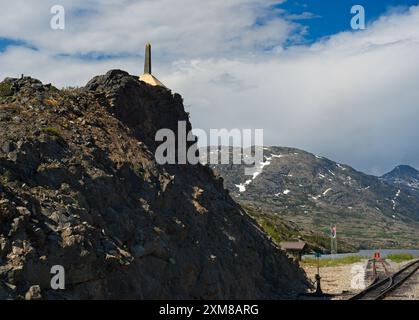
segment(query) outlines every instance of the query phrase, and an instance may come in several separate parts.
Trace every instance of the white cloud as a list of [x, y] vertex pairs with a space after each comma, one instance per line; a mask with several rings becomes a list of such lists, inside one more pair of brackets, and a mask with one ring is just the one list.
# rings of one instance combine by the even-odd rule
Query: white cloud
[[[182, 94], [191, 113], [194, 126], [202, 128], [264, 128], [266, 144], [294, 146], [309, 150], [373, 173], [382, 173], [400, 162], [419, 166], [419, 150], [415, 141], [419, 133], [417, 122], [419, 114], [419, 67], [417, 60], [419, 53], [419, 7], [413, 7], [407, 12], [395, 12], [382, 17], [362, 32], [345, 32], [308, 46], [295, 46], [285, 50], [281, 48], [287, 39], [301, 37], [305, 29], [286, 18], [286, 13], [278, 11], [276, 16], [267, 8], [276, 1], [256, 0], [243, 0], [197, 2], [192, 0], [111, 1], [95, 6], [100, 1], [67, 1], [63, 4], [73, 14], [78, 7], [79, 16], [70, 14], [65, 32], [49, 30], [49, 6], [56, 1], [40, 1], [29, 5], [17, 0], [10, 4], [9, 12], [0, 12], [0, 36], [23, 39], [38, 47], [40, 51], [11, 47], [0, 56], [0, 77], [26, 73], [59, 86], [84, 84], [93, 76], [114, 68], [120, 68], [135, 74], [141, 72], [143, 43], [152, 40], [155, 50], [155, 70], [159, 78], [167, 85]], [[128, 57], [96, 61], [56, 56], [63, 53], [73, 54], [90, 52], [129, 53]], [[260, 18], [266, 22], [261, 25], [255, 24]], [[275, 48], [266, 52], [265, 47]]]
[[[419, 53], [419, 30], [416, 25], [419, 18], [419, 7], [414, 7], [407, 13], [383, 17], [364, 32], [346, 32], [310, 46], [295, 47], [273, 56], [265, 56], [259, 61], [228, 59], [215, 61], [211, 60], [201, 60], [183, 65], [178, 72], [171, 75], [167, 81], [178, 90], [185, 93], [186, 103], [192, 105], [190, 109], [194, 124], [203, 127], [260, 127], [265, 129], [266, 144], [295, 146], [315, 152], [379, 175], [398, 163], [409, 163], [419, 167], [419, 151], [415, 137], [419, 136], [417, 121], [419, 117], [419, 67], [417, 60]], [[229, 75], [226, 81], [212, 81], [225, 74]]]
[[[0, 36], [24, 38], [45, 52], [66, 54], [97, 52], [126, 52], [131, 53], [142, 52], [144, 42], [151, 41], [166, 55], [184, 57], [212, 57], [228, 53], [236, 56], [258, 51], [261, 46], [279, 46], [288, 38], [291, 33], [300, 29], [299, 25], [280, 17], [282, 11], [273, 9], [272, 5], [283, 1], [263, 0], [214, 0], [210, 1], [182, 0], [145, 0], [101, 1], [97, 0], [83, 1], [79, 0], [65, 1], [63, 5], [66, 10], [66, 31], [51, 30], [49, 23], [51, 18], [50, 9], [56, 0], [44, 0], [31, 3], [23, 0], [15, 0], [8, 6], [8, 10], [0, 11]], [[257, 23], [263, 21], [262, 25]]]

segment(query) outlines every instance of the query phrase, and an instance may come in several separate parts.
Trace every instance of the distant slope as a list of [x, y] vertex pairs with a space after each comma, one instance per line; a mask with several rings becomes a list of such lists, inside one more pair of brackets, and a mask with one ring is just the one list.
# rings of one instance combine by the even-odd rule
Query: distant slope
[[403, 165], [398, 166], [390, 172], [382, 176], [381, 180], [391, 185], [398, 187], [404, 187], [408, 189], [413, 192], [419, 193], [419, 172], [414, 168], [410, 166]]
[[[264, 148], [264, 161], [258, 165], [259, 173], [253, 177], [244, 175], [244, 165], [211, 165], [224, 179], [225, 187], [231, 191], [232, 196], [244, 206], [251, 206], [263, 212], [268, 217], [276, 216], [294, 223], [307, 232], [321, 232], [326, 235], [331, 224], [337, 224], [339, 237], [359, 247], [413, 247], [419, 245], [419, 198], [407, 188], [399, 188], [388, 184], [376, 177], [359, 172], [348, 166], [297, 149], [281, 147]], [[206, 153], [201, 151], [203, 158]]]

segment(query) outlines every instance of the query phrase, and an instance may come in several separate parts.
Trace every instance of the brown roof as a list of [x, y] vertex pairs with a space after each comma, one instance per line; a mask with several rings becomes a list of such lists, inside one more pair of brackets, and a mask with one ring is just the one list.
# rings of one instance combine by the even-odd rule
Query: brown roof
[[281, 242], [280, 245], [283, 250], [303, 250], [306, 246], [307, 245], [305, 242], [301, 241], [295, 241], [293, 242]]

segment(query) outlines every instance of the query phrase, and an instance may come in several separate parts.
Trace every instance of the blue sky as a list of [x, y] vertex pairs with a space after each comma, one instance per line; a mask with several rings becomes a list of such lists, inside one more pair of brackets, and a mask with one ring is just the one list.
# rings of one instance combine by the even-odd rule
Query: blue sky
[[[300, 148], [373, 174], [383, 174], [399, 164], [408, 164], [419, 168], [419, 150], [415, 137], [419, 136], [419, 88], [419, 0], [290, 0], [286, 1], [264, 0], [217, 0], [205, 1], [189, 0], [63, 0], [66, 13], [66, 30], [50, 29], [51, 9], [57, 0], [15, 0], [8, 3], [8, 10], [0, 10], [0, 80], [6, 77], [19, 77], [22, 73], [59, 87], [85, 85], [90, 79], [111, 69], [122, 69], [138, 76], [143, 70], [144, 43], [151, 42], [153, 46], [153, 73], [168, 87], [182, 95], [194, 127], [204, 129], [263, 129], [265, 144]], [[355, 31], [350, 29], [351, 6], [362, 4], [366, 12], [367, 30]]]
[[12, 45], [15, 46], [24, 46], [27, 44], [23, 41], [17, 40], [5, 38], [0, 38], [0, 52], [3, 52], [7, 47]]
[[404, 10], [413, 5], [417, 5], [419, 2], [418, 0], [289, 0], [284, 3], [276, 6], [285, 10], [289, 13], [299, 15], [305, 12], [311, 12], [315, 17], [310, 19], [301, 20], [298, 22], [310, 28], [306, 38], [307, 41], [312, 42], [316, 41], [323, 37], [329, 36], [344, 31], [351, 30], [348, 17], [351, 17], [350, 8], [354, 5], [361, 5], [365, 8], [366, 14], [366, 23], [373, 21], [390, 10]]

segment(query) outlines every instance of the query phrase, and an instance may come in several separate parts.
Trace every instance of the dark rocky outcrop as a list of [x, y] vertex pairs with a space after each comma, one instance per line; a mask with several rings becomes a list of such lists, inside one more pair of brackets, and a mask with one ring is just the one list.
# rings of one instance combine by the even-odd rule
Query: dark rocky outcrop
[[[217, 299], [288, 298], [308, 287], [304, 273], [271, 242], [224, 190], [222, 181], [207, 166], [175, 165], [159, 166], [154, 159], [154, 134], [161, 127], [176, 129], [178, 120], [189, 121], [180, 96], [162, 88], [151, 87], [122, 71], [116, 70], [95, 78], [84, 88], [60, 90], [30, 78], [8, 79], [1, 83], [0, 112], [0, 298], [55, 299]], [[54, 291], [50, 286], [52, 265], [63, 265], [66, 271], [66, 289]]]

